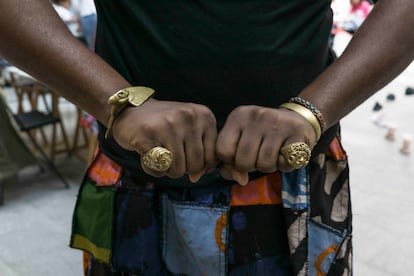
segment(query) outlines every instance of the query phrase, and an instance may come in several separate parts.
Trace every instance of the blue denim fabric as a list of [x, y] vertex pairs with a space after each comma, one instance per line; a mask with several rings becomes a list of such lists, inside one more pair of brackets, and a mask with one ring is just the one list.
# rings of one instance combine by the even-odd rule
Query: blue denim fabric
[[309, 275], [328, 275], [329, 270], [337, 255], [340, 247], [346, 238], [348, 233], [345, 231], [341, 232], [324, 224], [319, 223], [309, 219], [308, 227], [309, 239], [308, 237], [309, 249]]
[[[225, 243], [228, 235], [228, 221], [223, 229], [220, 228], [220, 221], [228, 217], [230, 206], [211, 206], [195, 202], [177, 201], [170, 201], [167, 196], [162, 196], [163, 215], [163, 256], [168, 270], [174, 274], [183, 275], [216, 275], [214, 276], [226, 275], [226, 257], [225, 250], [222, 250], [218, 244], [217, 238], [223, 243]], [[221, 231], [218, 238], [215, 234], [219, 228]]]
[[282, 173], [282, 194], [283, 204], [285, 208], [294, 209], [294, 210], [303, 209], [307, 209], [309, 206], [309, 182], [307, 170], [307, 167], [305, 167], [300, 169], [292, 171], [293, 172]]

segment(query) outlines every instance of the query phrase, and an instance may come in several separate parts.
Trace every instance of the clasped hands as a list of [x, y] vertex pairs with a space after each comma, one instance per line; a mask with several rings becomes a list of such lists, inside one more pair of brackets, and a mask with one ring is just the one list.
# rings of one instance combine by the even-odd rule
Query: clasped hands
[[299, 142], [304, 142], [312, 149], [316, 142], [316, 135], [311, 125], [301, 115], [286, 109], [270, 108], [251, 105], [237, 107], [228, 116], [222, 129], [218, 133], [214, 114], [208, 107], [199, 104], [156, 100], [151, 99], [141, 106], [126, 108], [113, 124], [113, 135], [118, 144], [125, 149], [135, 151], [142, 155], [154, 147], [161, 146], [171, 151], [174, 158], [170, 168], [164, 172], [153, 170], [143, 165], [143, 170], [148, 174], [156, 177], [167, 176], [171, 178], [179, 178], [187, 174], [192, 182], [196, 182], [205, 174], [219, 167], [220, 173], [225, 179], [233, 180], [242, 185], [248, 184], [248, 172], [259, 171], [265, 173], [271, 173], [277, 171], [290, 171], [295, 169], [280, 152], [282, 147]]

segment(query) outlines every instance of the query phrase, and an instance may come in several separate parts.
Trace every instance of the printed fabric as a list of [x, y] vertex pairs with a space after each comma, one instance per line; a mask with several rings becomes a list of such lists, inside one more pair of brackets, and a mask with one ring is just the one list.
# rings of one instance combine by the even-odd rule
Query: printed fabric
[[350, 206], [347, 157], [337, 136], [331, 143], [326, 153], [317, 154], [307, 167], [287, 173], [274, 173], [252, 180], [246, 187], [224, 181], [210, 186], [193, 188], [163, 187], [141, 179], [133, 172], [123, 169], [100, 151], [92, 163], [81, 186], [74, 214], [71, 247], [83, 250], [85, 254], [85, 275], [303, 275], [352, 275], [351, 211]]

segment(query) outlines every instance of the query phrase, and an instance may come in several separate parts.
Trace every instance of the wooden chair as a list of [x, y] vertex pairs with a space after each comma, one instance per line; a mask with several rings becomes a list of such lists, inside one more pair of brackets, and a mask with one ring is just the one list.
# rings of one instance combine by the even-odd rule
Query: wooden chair
[[[13, 112], [11, 108], [4, 102], [5, 107], [21, 132], [26, 133], [29, 139], [35, 148], [43, 158], [45, 162], [49, 167], [62, 181], [66, 187], [70, 187], [68, 183], [53, 163], [56, 153], [64, 151], [57, 148], [57, 126], [59, 126], [61, 130], [65, 148], [65, 152], [69, 153], [69, 144], [67, 139], [66, 132], [61, 120], [59, 112], [57, 110], [57, 97], [54, 97], [54, 93], [36, 81], [31, 84], [19, 85], [21, 84], [16, 83], [16, 79], [11, 76], [11, 84], [15, 91], [18, 98], [18, 105], [17, 112]], [[52, 127], [50, 147], [50, 156], [45, 153], [44, 146], [37, 139], [36, 135], [39, 131], [43, 139], [43, 142], [48, 143], [46, 127]], [[25, 111], [23, 106], [24, 102], [23, 101], [26, 95], [32, 110]], [[38, 109], [38, 102], [40, 96], [44, 100], [45, 110]], [[53, 93], [51, 96], [52, 100], [52, 108], [49, 107], [46, 97], [47, 93]]]
[[[34, 79], [32, 82], [19, 82], [16, 74], [11, 72], [10, 75], [10, 82], [16, 94], [17, 100], [17, 112], [15, 114], [20, 121], [31, 126], [31, 137], [37, 141], [38, 141], [38, 137], [37, 133], [39, 133], [42, 141], [37, 143], [44, 148], [49, 147], [49, 158], [53, 163], [57, 154], [65, 153], [69, 155], [70, 153], [70, 148], [65, 128], [61, 118], [58, 104], [59, 96], [44, 85]], [[63, 143], [58, 143], [58, 130], [60, 130]], [[46, 127], [50, 127], [49, 135], [47, 135]], [[41, 122], [42, 126], [36, 125], [36, 122]]]
[[[41, 172], [45, 171], [43, 164], [30, 149], [18, 131], [20, 124], [14, 120], [16, 116], [9, 107], [2, 93], [0, 93], [0, 125], [2, 126], [2, 130], [0, 133], [0, 205], [2, 205], [4, 201], [4, 184], [14, 179], [20, 170], [28, 166], [35, 165], [39, 166]], [[67, 182], [46, 155], [44, 155], [47, 165], [55, 172], [62, 181], [66, 187], [69, 187]], [[26, 133], [30, 136], [29, 132]], [[40, 153], [42, 150], [40, 147]]]

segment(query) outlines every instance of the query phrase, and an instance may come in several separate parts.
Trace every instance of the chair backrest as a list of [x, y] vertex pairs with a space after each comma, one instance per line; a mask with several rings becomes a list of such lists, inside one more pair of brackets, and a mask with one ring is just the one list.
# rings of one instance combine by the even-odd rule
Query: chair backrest
[[[23, 78], [23, 79], [13, 72], [9, 72], [10, 83], [16, 95], [17, 101], [17, 113], [21, 113], [27, 111], [40, 110], [40, 104], [42, 108], [42, 112], [49, 114], [55, 113], [57, 109], [57, 101], [56, 97], [52, 91], [48, 87], [37, 81], [33, 79], [29, 78]], [[30, 105], [29, 107], [25, 106], [25, 103]], [[42, 102], [39, 102], [39, 97], [41, 98]], [[49, 96], [50, 101], [46, 100]]]
[[32, 152], [28, 147], [19, 133], [14, 123], [13, 118], [10, 113], [10, 109], [3, 95], [0, 90], [0, 124], [2, 129], [0, 132], [0, 157], [3, 161], [13, 165], [17, 170], [30, 165], [39, 164], [36, 158]]

